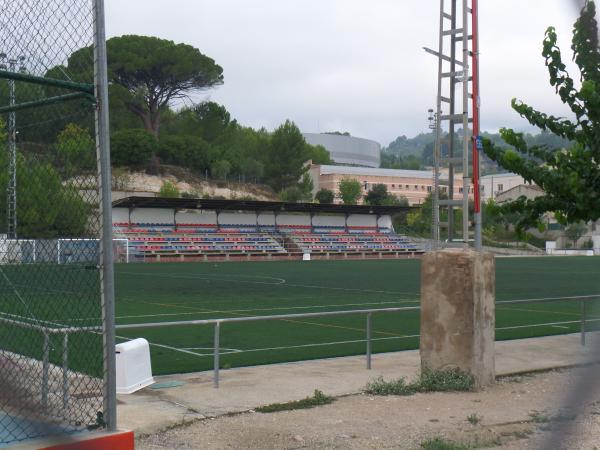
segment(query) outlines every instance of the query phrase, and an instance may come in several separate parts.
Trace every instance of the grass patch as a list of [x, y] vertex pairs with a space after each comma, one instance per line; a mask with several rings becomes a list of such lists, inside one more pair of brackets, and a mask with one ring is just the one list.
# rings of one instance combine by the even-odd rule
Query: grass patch
[[414, 381], [408, 384], [404, 378], [400, 378], [389, 381], [385, 381], [382, 376], [368, 382], [365, 391], [366, 393], [374, 395], [411, 395], [418, 392], [438, 392], [461, 391], [472, 391], [474, 388], [474, 376], [456, 368], [443, 370], [429, 370], [425, 371]]
[[472, 448], [465, 445], [446, 440], [440, 437], [436, 437], [423, 442], [420, 444], [420, 448], [424, 450], [469, 450]]
[[333, 397], [325, 395], [321, 390], [315, 390], [313, 396], [300, 400], [283, 403], [276, 403], [256, 408], [255, 411], [263, 413], [268, 413], [291, 410], [312, 408], [318, 406], [332, 403], [335, 399]]

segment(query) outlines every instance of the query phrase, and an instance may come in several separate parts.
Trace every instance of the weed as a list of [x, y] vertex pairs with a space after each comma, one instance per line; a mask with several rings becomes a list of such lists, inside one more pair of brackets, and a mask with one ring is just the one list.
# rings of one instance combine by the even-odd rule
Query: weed
[[522, 439], [526, 438], [533, 433], [531, 430], [520, 430], [512, 433], [514, 437], [519, 438], [517, 439]]
[[544, 414], [537, 411], [533, 411], [533, 412], [529, 414], [529, 415], [534, 423], [546, 423], [550, 422], [551, 418], [549, 416], [545, 415]]
[[467, 416], [467, 419], [472, 425], [476, 425], [481, 422], [482, 417], [479, 416], [475, 413], [470, 414], [472, 415]]
[[382, 376], [380, 376], [374, 380], [368, 382], [366, 388], [366, 393], [374, 395], [412, 395], [415, 391], [413, 385], [407, 385], [404, 377], [389, 381], [385, 381]]
[[380, 377], [367, 383], [365, 392], [375, 395], [411, 395], [418, 392], [436, 392], [459, 391], [472, 391], [474, 386], [474, 376], [458, 369], [448, 369], [446, 370], [429, 370], [425, 371], [414, 381], [407, 384], [404, 378], [400, 378], [395, 380], [387, 381]]
[[277, 403], [255, 408], [255, 412], [267, 413], [290, 410], [312, 408], [316, 406], [332, 403], [335, 399], [333, 397], [325, 395], [321, 390], [315, 390], [313, 396], [300, 400], [283, 403]]
[[452, 369], [442, 370], [427, 370], [422, 373], [417, 383], [419, 392], [461, 391], [469, 391], [473, 390], [475, 380], [473, 375], [462, 371], [457, 368]]
[[450, 441], [438, 437], [422, 442], [420, 445], [421, 449], [426, 450], [470, 450], [470, 447]]

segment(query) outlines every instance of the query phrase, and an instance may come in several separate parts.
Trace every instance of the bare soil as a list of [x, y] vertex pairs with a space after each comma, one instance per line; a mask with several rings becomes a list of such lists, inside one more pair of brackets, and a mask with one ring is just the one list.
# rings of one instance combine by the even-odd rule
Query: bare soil
[[332, 404], [311, 409], [272, 413], [251, 412], [200, 421], [153, 435], [137, 438], [136, 448], [149, 450], [168, 449], [410, 449], [419, 449], [424, 441], [435, 437], [439, 437], [476, 448], [519, 449], [549, 448], [545, 440], [554, 429], [568, 440], [554, 448], [577, 449], [595, 449], [600, 441], [600, 396], [592, 391], [580, 405], [582, 409], [566, 411], [561, 403], [563, 395], [581, 376], [583, 369], [571, 369], [500, 379], [496, 385], [478, 392], [466, 393], [439, 393], [417, 394], [409, 397], [393, 396], [381, 397], [362, 394], [339, 398]]

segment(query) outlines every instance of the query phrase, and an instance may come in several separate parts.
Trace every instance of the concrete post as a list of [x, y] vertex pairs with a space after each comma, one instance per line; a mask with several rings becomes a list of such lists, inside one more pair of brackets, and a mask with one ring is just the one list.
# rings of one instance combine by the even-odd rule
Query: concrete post
[[421, 309], [420, 350], [422, 370], [433, 370], [457, 367], [474, 375], [476, 387], [492, 384], [495, 379], [494, 350], [495, 332], [495, 262], [492, 254], [462, 249], [446, 249], [428, 253], [423, 256], [421, 270]]

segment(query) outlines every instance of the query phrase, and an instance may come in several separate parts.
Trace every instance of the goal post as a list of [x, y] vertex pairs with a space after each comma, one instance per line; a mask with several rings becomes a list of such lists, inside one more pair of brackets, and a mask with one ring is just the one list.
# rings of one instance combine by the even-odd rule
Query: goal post
[[[57, 239], [57, 264], [82, 263], [98, 263], [100, 255], [100, 239], [84, 239], [79, 238], [75, 239]], [[112, 238], [113, 258], [113, 262], [129, 262], [129, 244], [128, 239], [124, 238]]]
[[[67, 264], [98, 264], [100, 256], [100, 239], [62, 238], [60, 239], [8, 239], [0, 240], [0, 264], [42, 264], [46, 263]], [[130, 257], [129, 240], [125, 238], [112, 238], [113, 262], [122, 263], [130, 263]]]

